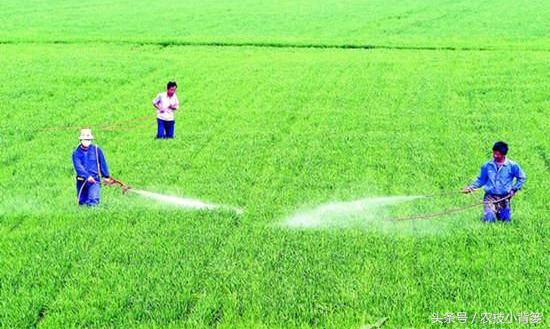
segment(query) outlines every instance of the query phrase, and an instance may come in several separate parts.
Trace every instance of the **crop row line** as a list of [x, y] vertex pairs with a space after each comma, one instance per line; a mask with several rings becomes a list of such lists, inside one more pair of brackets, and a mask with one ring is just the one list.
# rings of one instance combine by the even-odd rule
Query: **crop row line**
[[549, 52], [550, 49], [512, 48], [471, 47], [449, 46], [410, 46], [388, 45], [362, 44], [297, 44], [278, 42], [216, 42], [172, 41], [137, 41], [121, 40], [117, 41], [107, 40], [52, 40], [48, 41], [26, 40], [0, 40], [0, 45], [7, 44], [95, 44], [99, 43], [106, 44], [118, 44], [142, 46], [177, 47], [193, 46], [214, 47], [246, 47], [269, 48], [287, 48], [310, 49], [332, 49], [355, 50], [375, 50], [379, 49], [388, 50], [417, 50], [440, 51], [522, 51]]

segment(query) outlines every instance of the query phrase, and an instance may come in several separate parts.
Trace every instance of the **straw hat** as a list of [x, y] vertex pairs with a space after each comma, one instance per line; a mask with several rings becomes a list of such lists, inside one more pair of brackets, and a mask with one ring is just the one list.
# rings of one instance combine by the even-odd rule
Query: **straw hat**
[[92, 134], [91, 129], [87, 128], [83, 129], [81, 129], [80, 134], [79, 140], [93, 140], [94, 138]]

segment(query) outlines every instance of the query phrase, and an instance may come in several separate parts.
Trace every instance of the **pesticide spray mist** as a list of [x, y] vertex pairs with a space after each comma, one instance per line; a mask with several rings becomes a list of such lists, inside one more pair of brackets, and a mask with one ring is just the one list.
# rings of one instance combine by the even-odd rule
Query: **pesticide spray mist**
[[311, 209], [299, 211], [280, 221], [276, 225], [287, 229], [302, 230], [356, 228], [392, 235], [396, 234], [413, 235], [444, 235], [456, 229], [462, 231], [469, 228], [471, 224], [455, 217], [451, 220], [447, 219], [429, 220], [399, 220], [389, 214], [391, 208], [404, 210], [418, 206], [418, 204], [398, 205], [406, 202], [423, 199], [430, 200], [428, 196], [388, 196], [386, 197], [375, 197], [343, 202], [332, 202], [323, 204]]
[[242, 209], [229, 206], [225, 205], [214, 204], [206, 202], [196, 199], [173, 196], [156, 193], [142, 190], [135, 189], [131, 189], [127, 191], [138, 194], [143, 197], [144, 197], [164, 203], [172, 204], [176, 206], [190, 209], [203, 210], [227, 210], [232, 211], [239, 215], [243, 213]]
[[371, 222], [378, 217], [382, 208], [390, 205], [422, 198], [424, 196], [395, 196], [391, 197], [383, 197], [365, 198], [353, 201], [343, 202], [332, 202], [321, 205], [313, 209], [298, 212], [283, 220], [280, 224], [285, 227], [300, 229], [316, 228], [337, 227], [344, 227]]

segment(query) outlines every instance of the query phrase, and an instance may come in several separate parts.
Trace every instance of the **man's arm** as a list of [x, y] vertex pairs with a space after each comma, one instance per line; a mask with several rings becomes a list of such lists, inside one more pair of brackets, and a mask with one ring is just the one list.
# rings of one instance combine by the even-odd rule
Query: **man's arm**
[[82, 163], [77, 154], [77, 152], [73, 152], [72, 157], [73, 165], [75, 170], [78, 177], [81, 177], [87, 179], [91, 176], [90, 175]]
[[485, 185], [488, 179], [488, 177], [486, 165], [483, 165], [480, 170], [480, 173], [478, 177], [470, 184], [466, 187], [464, 188], [463, 192], [468, 193]]
[[513, 173], [516, 180], [512, 188], [512, 190], [514, 193], [521, 189], [524, 184], [526, 180], [526, 175], [519, 165], [515, 164], [513, 168]]
[[174, 94], [174, 99], [175, 97], [174, 103], [172, 107], [173, 110], [175, 110], [179, 109], [179, 98], [178, 100], [177, 95]]
[[163, 111], [159, 104], [161, 102], [161, 98], [160, 93], [158, 96], [153, 99], [152, 104], [156, 109], [162, 113], [163, 113]]

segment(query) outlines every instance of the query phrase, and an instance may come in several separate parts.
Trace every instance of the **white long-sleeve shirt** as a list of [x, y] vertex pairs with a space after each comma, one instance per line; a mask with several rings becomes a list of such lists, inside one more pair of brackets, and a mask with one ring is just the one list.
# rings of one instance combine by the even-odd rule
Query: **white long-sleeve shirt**
[[161, 92], [153, 99], [152, 104], [158, 106], [157, 111], [157, 118], [167, 121], [174, 121], [174, 110], [169, 107], [173, 105], [176, 109], [179, 108], [179, 101], [175, 93], [169, 98], [166, 92]]

